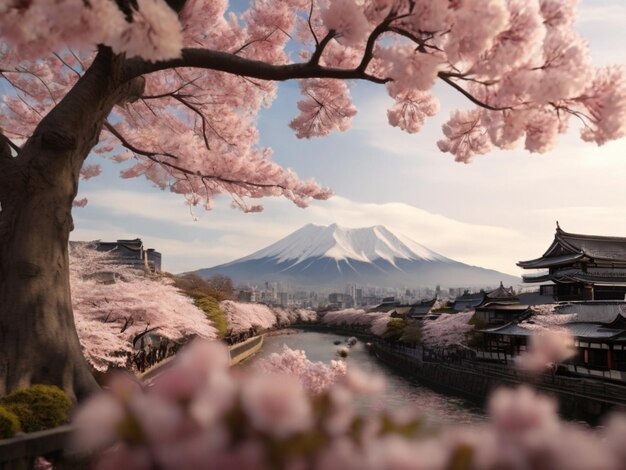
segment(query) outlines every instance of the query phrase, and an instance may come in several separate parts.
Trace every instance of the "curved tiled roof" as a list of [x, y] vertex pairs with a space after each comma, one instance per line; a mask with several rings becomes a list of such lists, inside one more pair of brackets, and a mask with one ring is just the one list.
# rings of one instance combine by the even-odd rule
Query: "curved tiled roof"
[[570, 233], [563, 231], [557, 223], [557, 227], [554, 239], [551, 245], [541, 257], [531, 260], [518, 262], [517, 265], [525, 269], [544, 268], [554, 266], [564, 265], [575, 262], [582, 259], [599, 260], [611, 262], [619, 262], [626, 263], [626, 238], [622, 237], [576, 234]]

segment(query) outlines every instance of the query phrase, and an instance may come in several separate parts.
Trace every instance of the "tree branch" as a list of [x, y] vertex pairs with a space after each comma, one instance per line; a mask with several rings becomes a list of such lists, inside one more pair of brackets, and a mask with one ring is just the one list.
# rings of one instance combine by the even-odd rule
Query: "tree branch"
[[175, 159], [178, 159], [178, 157], [172, 154], [165, 152], [155, 152], [143, 150], [136, 147], [132, 144], [112, 125], [107, 121], [104, 122], [104, 127], [121, 142], [123, 146], [134, 153], [145, 156], [158, 163], [167, 164], [155, 159], [156, 156], [159, 155]]
[[153, 63], [137, 58], [128, 59], [125, 64], [124, 77], [126, 81], [142, 75], [179, 67], [188, 67], [215, 70], [258, 79], [276, 81], [284, 81], [293, 79], [312, 78], [359, 79], [381, 84], [388, 82], [389, 78], [381, 78], [370, 75], [359, 69], [342, 69], [331, 67], [326, 67], [315, 64], [305, 63], [278, 65], [269, 64], [262, 61], [250, 59], [223, 52], [205, 49], [187, 48], [183, 50], [180, 58]]
[[475, 97], [470, 93], [452, 80], [447, 73], [443, 72], [439, 72], [438, 75], [439, 78], [446, 83], [451, 86], [462, 94], [468, 99], [472, 102], [480, 107], [490, 110], [495, 111], [500, 111], [514, 109], [511, 107], [495, 107], [483, 102]]
[[21, 150], [21, 148], [13, 142], [0, 131], [0, 157], [4, 157], [5, 155], [5, 150], [2, 150], [6, 147], [5, 146], [9, 147], [7, 156], [11, 157], [10, 149], [13, 149], [18, 155]]
[[289, 190], [285, 186], [278, 184], [270, 184], [230, 179], [215, 175], [204, 174], [199, 171], [195, 172], [175, 164], [157, 159], [156, 156], [163, 156], [178, 159], [176, 156], [165, 152], [156, 152], [139, 149], [132, 144], [108, 122], [105, 122], [104, 127], [118, 139], [124, 147], [136, 154], [141, 155], [156, 163], [177, 171], [184, 175], [197, 177], [203, 180], [212, 180], [227, 184], [260, 188], [279, 188], [285, 190]]
[[373, 56], [374, 47], [379, 37], [384, 33], [390, 30], [390, 26], [392, 22], [411, 15], [404, 15], [396, 16], [395, 12], [391, 11], [384, 21], [377, 26], [370, 34], [367, 41], [362, 60], [356, 70], [364, 74]]
[[334, 38], [336, 34], [334, 30], [330, 30], [326, 36], [318, 43], [314, 52], [311, 58], [308, 63], [312, 65], [315, 65], [319, 64], [319, 61], [327, 44]]
[[313, 0], [311, 0], [310, 3], [310, 7], [309, 14], [307, 20], [310, 32], [311, 32], [315, 42], [316, 46], [320, 45], [319, 44], [319, 41], [313, 27], [312, 22], [312, 16], [314, 7]]

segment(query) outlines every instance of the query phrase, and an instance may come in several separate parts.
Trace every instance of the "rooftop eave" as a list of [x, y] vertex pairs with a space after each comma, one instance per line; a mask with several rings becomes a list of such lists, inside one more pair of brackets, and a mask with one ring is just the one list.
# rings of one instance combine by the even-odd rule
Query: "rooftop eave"
[[575, 253], [575, 254], [552, 257], [543, 257], [526, 261], [519, 261], [516, 265], [524, 269], [533, 269], [550, 268], [550, 267], [566, 265], [580, 260], [585, 257], [585, 253]]

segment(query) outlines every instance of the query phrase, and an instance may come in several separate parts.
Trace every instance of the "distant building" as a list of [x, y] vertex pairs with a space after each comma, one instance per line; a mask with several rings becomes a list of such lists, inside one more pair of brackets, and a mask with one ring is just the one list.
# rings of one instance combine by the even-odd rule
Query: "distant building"
[[140, 269], [147, 269], [153, 272], [160, 272], [161, 268], [162, 254], [152, 249], [145, 249], [142, 240], [138, 238], [131, 240], [118, 240], [115, 242], [108, 242], [96, 241], [96, 247], [97, 251], [110, 252], [118, 264], [126, 265]]
[[368, 311], [373, 312], [389, 312], [395, 308], [400, 306], [400, 302], [394, 299], [396, 297], [384, 297], [381, 303], [372, 307], [368, 308]]
[[518, 262], [517, 265], [525, 269], [543, 270], [537, 274], [523, 276], [524, 283], [542, 283], [540, 290], [541, 295], [551, 295], [556, 301], [589, 300], [626, 300], [626, 238], [590, 235], [573, 234], [563, 231], [557, 223], [557, 227], [553, 242], [541, 257], [531, 260]]
[[454, 303], [454, 310], [458, 312], [466, 310], [470, 310], [482, 304], [485, 298], [485, 292], [481, 290], [480, 292], [476, 293], [470, 293], [469, 290], [465, 290], [463, 294], [457, 297]]
[[392, 308], [389, 312], [391, 317], [396, 318], [401, 318], [417, 320], [425, 319], [426, 317], [430, 317], [431, 309], [436, 305], [437, 297], [429, 300], [427, 299], [422, 300], [409, 305], [400, 305]]
[[243, 289], [238, 291], [237, 296], [237, 300], [243, 302], [252, 302], [252, 299], [253, 295], [252, 290], [245, 290]]
[[343, 309], [346, 308], [350, 308], [354, 306], [353, 298], [350, 294], [338, 293], [331, 293], [328, 298], [329, 305], [333, 308]]

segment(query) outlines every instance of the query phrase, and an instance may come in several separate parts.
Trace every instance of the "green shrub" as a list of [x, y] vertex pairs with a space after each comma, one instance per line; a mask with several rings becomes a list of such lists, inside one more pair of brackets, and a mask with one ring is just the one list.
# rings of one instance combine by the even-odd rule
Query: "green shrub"
[[2, 406], [8, 410], [18, 418], [20, 426], [23, 431], [30, 432], [26, 430], [34, 429], [37, 424], [37, 420], [35, 416], [33, 411], [28, 404], [24, 403], [8, 403]]
[[0, 402], [18, 417], [23, 431], [28, 432], [38, 431], [55, 427], [67, 422], [69, 411], [71, 407], [71, 402], [62, 390], [56, 386], [48, 385], [33, 385], [32, 387], [17, 390], [2, 398]]
[[14, 434], [20, 430], [20, 423], [18, 417], [4, 406], [0, 406], [0, 439], [6, 439], [14, 436]]
[[390, 341], [398, 341], [402, 337], [404, 330], [406, 326], [406, 321], [401, 318], [391, 318], [387, 324], [386, 330], [382, 336], [385, 340]]
[[228, 331], [228, 325], [225, 312], [220, 308], [219, 303], [215, 298], [206, 296], [204, 296], [195, 300], [195, 305], [204, 311], [208, 319], [212, 322], [214, 327], [217, 329], [219, 337], [222, 338], [226, 336]]
[[421, 342], [422, 338], [422, 333], [420, 325], [415, 321], [409, 321], [404, 328], [400, 341], [407, 344], [417, 344]]

